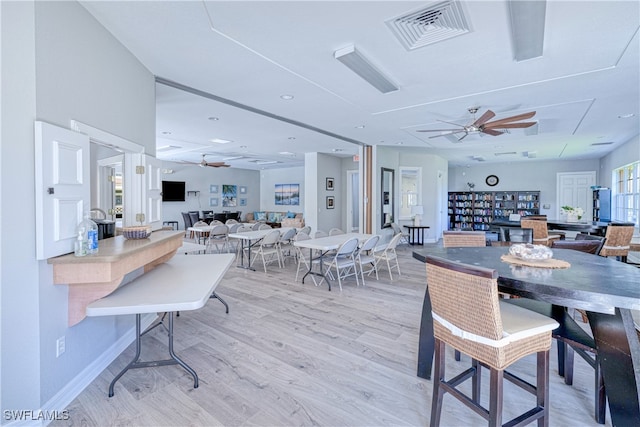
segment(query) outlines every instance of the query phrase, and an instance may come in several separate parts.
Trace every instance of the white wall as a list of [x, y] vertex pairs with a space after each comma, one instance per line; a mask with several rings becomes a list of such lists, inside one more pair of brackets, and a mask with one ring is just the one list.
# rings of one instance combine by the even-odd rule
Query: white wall
[[34, 134], [33, 129], [36, 112], [34, 4], [29, 2], [0, 2], [1, 64], [1, 97], [0, 192], [2, 207], [0, 211], [0, 376], [0, 403], [2, 411], [9, 409], [36, 409], [40, 407], [40, 381], [39, 296], [38, 263], [35, 259], [34, 194]]
[[[254, 210], [281, 212], [305, 212], [305, 174], [304, 167], [292, 167], [294, 168], [271, 169], [260, 171], [260, 200], [259, 207]], [[300, 192], [300, 205], [275, 205], [275, 184], [299, 184]]]
[[[199, 195], [187, 195], [185, 202], [162, 202], [163, 221], [178, 221], [180, 230], [184, 228], [184, 221], [180, 212], [210, 210], [215, 212], [230, 211], [242, 211], [242, 218], [248, 212], [252, 212], [260, 208], [260, 199], [261, 195], [259, 171], [231, 168], [214, 168], [210, 167], [202, 168], [196, 165], [188, 165], [172, 162], [163, 162], [162, 169], [171, 169], [175, 173], [169, 174], [163, 174], [162, 179], [168, 181], [184, 181], [186, 185], [186, 191], [199, 191]], [[236, 207], [222, 207], [222, 184], [238, 186], [238, 193], [240, 185], [247, 187], [247, 194], [238, 194]], [[210, 198], [218, 198], [218, 207], [210, 206]], [[218, 193], [210, 193], [211, 184], [218, 186]], [[247, 200], [247, 206], [240, 206], [240, 198]]]
[[[564, 172], [599, 171], [599, 159], [589, 160], [557, 161], [539, 161], [504, 163], [475, 164], [468, 167], [455, 167], [449, 169], [449, 191], [468, 191], [467, 182], [475, 183], [474, 191], [540, 191], [540, 206], [549, 205], [548, 209], [541, 208], [541, 213], [553, 218], [558, 210], [556, 206], [556, 173]], [[485, 182], [487, 175], [497, 175], [500, 183], [493, 187], [488, 186]], [[601, 181], [600, 173], [596, 173], [596, 183]]]
[[[41, 120], [68, 128], [72, 118], [143, 145], [149, 153], [155, 153], [155, 77], [80, 5], [74, 2], [0, 2], [2, 13], [2, 97], [1, 194], [4, 208], [10, 203], [11, 209], [1, 209], [0, 226], [2, 308], [0, 315], [2, 326], [0, 347], [2, 364], [1, 410], [36, 409], [46, 406], [68, 387], [84, 369], [88, 369], [127, 331], [132, 329], [133, 317], [87, 319], [72, 328], [67, 327], [67, 286], [52, 284], [52, 267], [44, 261], [35, 261], [34, 208], [34, 119]], [[55, 355], [55, 340], [62, 336], [66, 336], [66, 352], [58, 359]]]

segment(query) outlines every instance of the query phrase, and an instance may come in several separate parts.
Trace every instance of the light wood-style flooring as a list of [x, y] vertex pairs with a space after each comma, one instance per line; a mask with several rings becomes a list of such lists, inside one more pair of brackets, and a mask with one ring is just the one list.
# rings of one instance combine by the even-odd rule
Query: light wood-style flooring
[[[194, 390], [191, 376], [178, 365], [130, 370], [116, 384], [114, 398], [106, 396], [110, 381], [134, 356], [133, 344], [69, 405], [70, 420], [52, 422], [52, 426], [389, 426], [424, 426], [429, 424], [432, 382], [416, 377], [418, 333], [425, 283], [425, 266], [411, 257], [411, 247], [399, 246], [402, 277], [390, 281], [387, 270], [381, 270], [380, 279], [368, 278], [365, 286], [356, 287], [353, 277], [344, 282], [342, 293], [335, 284], [330, 293], [325, 284], [316, 287], [310, 279], [304, 284], [294, 282], [295, 264], [291, 258], [283, 270], [271, 264], [266, 275], [256, 261], [257, 272], [232, 267], [216, 291], [230, 304], [230, 314], [217, 300], [212, 300], [201, 310], [181, 313], [175, 323], [175, 352], [199, 374], [200, 386]], [[550, 381], [551, 411], [550, 426], [580, 426], [597, 425], [593, 418], [594, 371], [577, 356], [574, 386], [566, 386], [557, 374], [556, 354], [552, 348]], [[482, 419], [448, 395], [444, 400], [442, 426], [473, 426], [486, 424]], [[534, 397], [506, 382], [505, 387], [505, 421], [535, 404]], [[161, 359], [167, 356], [166, 332], [160, 327], [143, 336], [142, 360]], [[535, 373], [535, 357], [531, 356], [513, 365], [512, 371], [532, 381]], [[448, 372], [461, 371], [469, 365], [467, 357], [456, 363], [450, 350]], [[485, 370], [484, 385], [489, 383]]]

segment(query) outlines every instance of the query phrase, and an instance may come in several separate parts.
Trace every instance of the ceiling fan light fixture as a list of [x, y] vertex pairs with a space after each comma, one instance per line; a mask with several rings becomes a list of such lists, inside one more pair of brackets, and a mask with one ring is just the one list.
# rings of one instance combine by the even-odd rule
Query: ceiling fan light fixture
[[386, 93], [397, 91], [399, 88], [385, 76], [375, 67], [358, 51], [353, 44], [334, 51], [334, 58], [339, 61], [381, 92]]

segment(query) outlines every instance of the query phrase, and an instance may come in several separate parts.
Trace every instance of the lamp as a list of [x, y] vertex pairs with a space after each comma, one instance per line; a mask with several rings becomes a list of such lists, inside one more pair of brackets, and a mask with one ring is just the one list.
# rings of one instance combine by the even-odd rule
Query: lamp
[[334, 54], [334, 58], [338, 60], [381, 92], [384, 93], [392, 92], [398, 90], [398, 87], [394, 84], [377, 69], [372, 65], [367, 60], [362, 54], [357, 51], [354, 45], [350, 45], [346, 47], [335, 51]]
[[411, 212], [414, 217], [414, 225], [419, 227], [420, 223], [421, 216], [424, 213], [423, 206], [419, 205], [413, 205], [411, 208]]

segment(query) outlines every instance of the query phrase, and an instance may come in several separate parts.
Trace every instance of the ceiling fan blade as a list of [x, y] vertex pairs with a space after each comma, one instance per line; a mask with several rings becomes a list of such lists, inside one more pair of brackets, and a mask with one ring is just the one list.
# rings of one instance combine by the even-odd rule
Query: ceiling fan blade
[[417, 130], [417, 132], [457, 132], [464, 131], [464, 129], [432, 129], [428, 130]]
[[519, 128], [527, 128], [532, 126], [536, 124], [538, 122], [520, 122], [518, 123], [506, 123], [495, 125], [492, 123], [486, 124], [481, 128], [484, 129], [496, 129]]
[[504, 133], [493, 129], [491, 128], [484, 128], [479, 131], [493, 136], [498, 136]]
[[490, 125], [493, 127], [496, 127], [495, 124], [502, 124], [521, 120], [528, 119], [534, 116], [537, 113], [534, 111], [526, 113], [525, 113], [518, 115], [501, 119], [486, 123], [485, 126]]
[[207, 163], [207, 166], [214, 167], [228, 167], [231, 165], [228, 165], [223, 162], [211, 162]]
[[479, 127], [487, 122], [494, 117], [495, 117], [495, 113], [491, 110], [487, 110], [484, 114], [473, 123], [472, 126]]
[[468, 133], [465, 129], [460, 129], [462, 130], [447, 130], [446, 133], [439, 134], [439, 135], [430, 136], [429, 139], [446, 136], [455, 134], [463, 132]]

